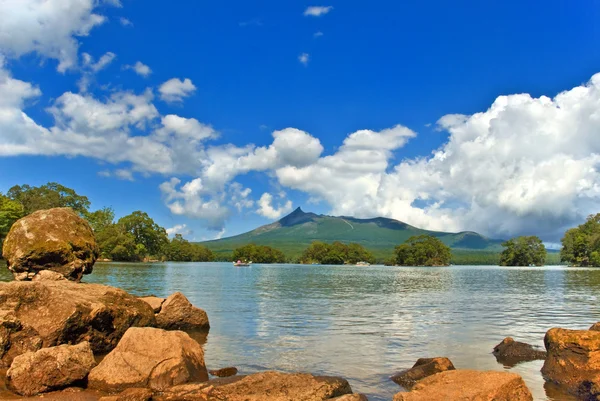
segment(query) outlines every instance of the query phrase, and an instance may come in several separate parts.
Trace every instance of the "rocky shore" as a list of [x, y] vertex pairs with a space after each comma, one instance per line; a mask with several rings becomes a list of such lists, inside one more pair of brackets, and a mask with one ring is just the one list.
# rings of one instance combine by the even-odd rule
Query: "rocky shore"
[[[355, 394], [347, 380], [339, 377], [318, 376], [307, 373], [286, 373], [270, 371], [239, 376], [236, 367], [206, 367], [203, 346], [188, 333], [208, 333], [210, 325], [206, 312], [190, 303], [184, 295], [177, 292], [165, 299], [150, 296], [139, 298], [113, 287], [80, 282], [83, 276], [91, 273], [98, 254], [93, 233], [85, 221], [68, 209], [52, 209], [35, 213], [18, 221], [5, 240], [3, 255], [16, 281], [0, 284], [0, 379], [6, 386], [0, 389], [0, 399], [14, 399], [44, 395], [44, 400], [159, 401], [199, 400], [208, 401], [325, 401], [367, 401], [366, 395]], [[545, 360], [542, 373], [546, 380], [561, 386], [582, 400], [600, 400], [600, 325], [596, 324], [587, 330], [550, 329], [545, 338], [546, 352], [507, 337], [493, 349], [496, 359], [507, 366], [538, 359]], [[412, 368], [399, 372], [390, 378], [400, 386], [392, 401], [478, 400], [515, 401], [533, 400], [532, 395], [520, 376], [513, 373], [494, 371], [476, 371], [457, 368], [447, 357], [420, 358]]]

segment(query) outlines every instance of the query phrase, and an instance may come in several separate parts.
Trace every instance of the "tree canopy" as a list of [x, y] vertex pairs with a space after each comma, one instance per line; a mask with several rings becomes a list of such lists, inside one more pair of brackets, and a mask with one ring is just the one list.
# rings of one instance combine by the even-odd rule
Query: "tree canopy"
[[251, 261], [255, 263], [286, 263], [285, 255], [279, 250], [269, 246], [252, 244], [248, 244], [234, 250], [233, 255], [233, 260]]
[[542, 240], [536, 236], [522, 236], [505, 241], [502, 245], [505, 249], [502, 251], [499, 262], [501, 266], [528, 266], [532, 265], [539, 266], [543, 266], [545, 263], [547, 252]]
[[451, 256], [451, 252], [450, 248], [437, 238], [427, 235], [411, 236], [406, 242], [400, 245], [395, 248], [395, 264], [403, 266], [444, 266], [450, 264]]
[[375, 258], [372, 253], [359, 244], [353, 243], [347, 245], [337, 241], [331, 244], [324, 243], [319, 241], [314, 241], [303, 253], [299, 260], [303, 263], [312, 263], [338, 265], [347, 264], [355, 264], [359, 262], [375, 263]]
[[214, 256], [213, 252], [204, 246], [197, 244], [193, 244], [183, 238], [182, 234], [176, 234], [174, 238], [169, 243], [166, 250], [166, 258], [171, 261], [192, 262], [206, 262], [214, 260]]
[[0, 257], [1, 255], [2, 246], [5, 238], [13, 224], [19, 219], [24, 216], [24, 208], [20, 203], [13, 200], [1, 194], [0, 195]]
[[150, 255], [158, 255], [162, 254], [168, 242], [168, 237], [165, 229], [154, 222], [154, 221], [147, 213], [140, 211], [135, 211], [129, 215], [125, 216], [118, 220], [117, 224], [126, 232], [132, 235], [136, 243], [137, 244], [142, 244]]
[[23, 206], [25, 215], [27, 215], [39, 210], [61, 207], [69, 207], [83, 216], [87, 213], [91, 204], [87, 197], [79, 195], [72, 189], [57, 183], [51, 182], [39, 187], [32, 187], [28, 185], [17, 185], [10, 188], [6, 195], [10, 199], [18, 202]]
[[562, 239], [561, 261], [566, 262], [573, 266], [591, 266], [600, 267], [600, 214], [589, 216], [585, 223], [567, 231]]

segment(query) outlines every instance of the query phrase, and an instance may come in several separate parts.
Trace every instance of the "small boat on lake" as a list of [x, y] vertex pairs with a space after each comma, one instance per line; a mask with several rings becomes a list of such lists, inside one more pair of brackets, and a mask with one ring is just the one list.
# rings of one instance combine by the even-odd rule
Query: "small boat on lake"
[[240, 260], [236, 261], [238, 262], [233, 262], [233, 265], [237, 267], [244, 267], [251, 266], [252, 262], [243, 262]]

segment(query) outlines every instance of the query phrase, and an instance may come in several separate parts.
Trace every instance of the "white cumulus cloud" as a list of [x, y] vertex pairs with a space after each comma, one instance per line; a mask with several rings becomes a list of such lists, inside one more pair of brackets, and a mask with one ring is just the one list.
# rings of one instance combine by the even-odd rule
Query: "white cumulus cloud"
[[185, 237], [194, 233], [193, 232], [186, 224], [179, 224], [172, 227], [166, 229], [167, 235], [171, 237], [173, 237], [178, 234], [179, 234]]
[[319, 17], [328, 13], [332, 10], [333, 10], [333, 6], [311, 6], [306, 8], [304, 12], [304, 16], [310, 16]]
[[299, 62], [305, 66], [307, 66], [310, 59], [310, 55], [307, 53], [302, 53], [298, 58]]
[[187, 78], [183, 80], [177, 78], [173, 78], [163, 83], [159, 88], [160, 96], [163, 101], [170, 103], [181, 102], [185, 97], [189, 97], [195, 92], [196, 88], [190, 79]]
[[259, 207], [256, 212], [260, 215], [272, 220], [278, 219], [284, 215], [289, 213], [292, 209], [292, 203], [289, 199], [283, 204], [273, 206], [273, 196], [269, 193], [264, 193], [261, 197], [258, 202]]
[[[10, 57], [19, 57], [29, 53], [36, 52], [43, 57], [55, 59], [59, 61], [57, 69], [62, 72], [77, 65], [79, 43], [77, 37], [87, 36], [93, 28], [105, 22], [107, 18], [93, 11], [103, 2], [96, 0], [0, 0], [0, 52]], [[104, 3], [115, 5], [112, 1]]]
[[139, 61], [138, 61], [133, 65], [127, 65], [123, 68], [132, 70], [137, 74], [145, 78], [146, 78], [152, 74], [152, 71], [150, 67]]

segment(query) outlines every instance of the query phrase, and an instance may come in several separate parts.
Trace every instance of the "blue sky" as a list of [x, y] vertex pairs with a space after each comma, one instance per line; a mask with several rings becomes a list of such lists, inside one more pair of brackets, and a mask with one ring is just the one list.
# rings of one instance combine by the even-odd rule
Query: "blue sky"
[[559, 239], [564, 229], [597, 212], [600, 191], [598, 168], [600, 121], [600, 50], [600, 4], [595, 1], [429, 1], [229, 2], [178, 1], [174, 4], [148, 0], [0, 0], [0, 98], [0, 139], [0, 192], [16, 184], [38, 185], [55, 180], [90, 197], [94, 208], [112, 206], [120, 217], [135, 210], [146, 210], [159, 224], [197, 240], [237, 234], [269, 222], [300, 206], [305, 210], [362, 217], [387, 216], [424, 228], [453, 231], [473, 230], [497, 237], [534, 233], [551, 242]]

